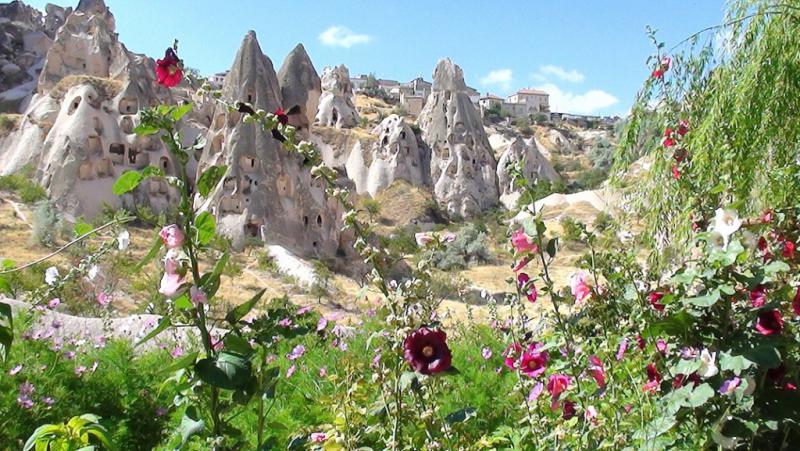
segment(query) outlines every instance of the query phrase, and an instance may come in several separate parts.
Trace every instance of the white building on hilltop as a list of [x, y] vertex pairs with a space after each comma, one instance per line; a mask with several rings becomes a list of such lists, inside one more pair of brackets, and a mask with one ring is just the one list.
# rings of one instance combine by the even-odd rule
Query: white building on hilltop
[[501, 97], [488, 93], [480, 98], [478, 103], [482, 114], [490, 110], [513, 117], [523, 117], [541, 114], [549, 116], [550, 109], [549, 102], [549, 94], [544, 91], [528, 88], [524, 88], [509, 96], [504, 99]]

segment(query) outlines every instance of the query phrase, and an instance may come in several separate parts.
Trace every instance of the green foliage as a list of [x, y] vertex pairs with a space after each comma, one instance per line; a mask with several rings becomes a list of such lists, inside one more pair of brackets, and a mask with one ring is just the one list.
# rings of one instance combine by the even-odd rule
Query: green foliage
[[588, 190], [597, 188], [607, 179], [608, 175], [606, 170], [599, 168], [592, 168], [579, 174], [576, 180], [580, 190]]
[[71, 418], [67, 423], [43, 425], [36, 429], [26, 443], [23, 449], [25, 451], [34, 450], [65, 450], [90, 448], [94, 449], [96, 445], [100, 445], [104, 448], [110, 450], [116, 449], [110, 440], [106, 429], [99, 422], [101, 418], [92, 414], [85, 414]]
[[602, 211], [597, 214], [593, 223], [594, 230], [598, 232], [603, 232], [613, 227], [614, 223], [614, 219], [611, 214], [604, 211]]
[[47, 194], [45, 189], [33, 180], [33, 175], [35, 171], [31, 166], [27, 166], [17, 173], [5, 176], [0, 176], [0, 190], [15, 192], [20, 196], [20, 200], [27, 204], [33, 204], [38, 202], [47, 198]]
[[564, 216], [559, 220], [559, 224], [562, 229], [562, 233], [561, 237], [565, 240], [574, 242], [581, 241], [581, 236], [584, 231], [584, 226], [580, 222], [569, 216]]
[[528, 137], [532, 136], [533, 132], [530, 119], [526, 116], [525, 116], [514, 119], [513, 123], [517, 128], [522, 135]]
[[430, 260], [435, 267], [442, 270], [449, 271], [456, 269], [464, 269], [471, 266], [491, 261], [491, 254], [487, 245], [487, 235], [485, 231], [481, 230], [474, 224], [468, 223], [463, 226], [457, 231], [455, 240], [442, 248], [433, 249], [427, 251], [423, 254], [423, 258]]
[[63, 220], [59, 211], [49, 200], [44, 200], [37, 203], [33, 216], [33, 226], [31, 236], [31, 240], [35, 243], [45, 246], [52, 246], [55, 242]]

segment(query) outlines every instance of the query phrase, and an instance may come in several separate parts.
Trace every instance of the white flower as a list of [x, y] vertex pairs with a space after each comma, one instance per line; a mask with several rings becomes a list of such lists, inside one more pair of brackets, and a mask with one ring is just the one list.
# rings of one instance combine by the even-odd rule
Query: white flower
[[91, 281], [93, 281], [97, 276], [99, 272], [99, 269], [97, 265], [92, 265], [89, 269], [87, 273], [87, 278]]
[[54, 286], [57, 281], [59, 277], [59, 273], [57, 268], [51, 265], [45, 272], [45, 281], [47, 285]]
[[701, 364], [698, 370], [698, 374], [701, 378], [706, 379], [714, 376], [718, 373], [718, 369], [715, 363], [716, 357], [716, 353], [709, 353], [707, 349], [702, 349], [700, 356], [700, 362]]
[[117, 239], [118, 244], [118, 248], [121, 252], [125, 250], [129, 247], [130, 243], [130, 235], [128, 231], [127, 230], [123, 230], [119, 235]]
[[715, 213], [715, 219], [713, 227], [714, 231], [720, 234], [723, 238], [724, 247], [727, 247], [730, 236], [740, 229], [742, 221], [738, 216], [738, 212], [734, 210], [718, 208]]

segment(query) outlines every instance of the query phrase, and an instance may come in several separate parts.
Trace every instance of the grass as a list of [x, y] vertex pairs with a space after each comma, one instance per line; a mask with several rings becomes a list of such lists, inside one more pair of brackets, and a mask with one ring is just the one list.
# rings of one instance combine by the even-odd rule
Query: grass
[[33, 204], [39, 201], [47, 198], [47, 194], [46, 190], [32, 179], [34, 169], [28, 166], [24, 168], [18, 173], [4, 176], [0, 176], [0, 191], [8, 191], [13, 192], [19, 195], [21, 201], [27, 204]]
[[50, 92], [49, 95], [55, 99], [62, 99], [66, 92], [73, 87], [83, 84], [88, 84], [95, 88], [100, 96], [107, 99], [112, 98], [119, 94], [123, 87], [123, 83], [118, 80], [107, 78], [96, 77], [84, 75], [68, 75], [60, 80]]

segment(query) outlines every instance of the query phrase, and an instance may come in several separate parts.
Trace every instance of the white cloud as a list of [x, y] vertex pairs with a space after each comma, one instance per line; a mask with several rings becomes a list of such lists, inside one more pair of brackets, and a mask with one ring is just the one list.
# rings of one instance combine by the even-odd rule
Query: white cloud
[[319, 34], [319, 39], [322, 44], [328, 46], [349, 48], [355, 45], [368, 43], [372, 40], [371, 36], [364, 34], [358, 34], [346, 27], [342, 26], [332, 26]]
[[513, 79], [513, 71], [510, 69], [496, 69], [491, 71], [485, 76], [480, 79], [480, 84], [487, 86], [494, 86], [505, 91], [510, 90]]
[[546, 78], [546, 76], [551, 75], [563, 81], [574, 83], [582, 82], [585, 78], [584, 74], [574, 69], [568, 70], [556, 65], [545, 65], [539, 68], [539, 74], [534, 74], [534, 78], [540, 80]]
[[597, 89], [590, 90], [581, 94], [561, 90], [558, 86], [552, 83], [549, 83], [536, 87], [549, 93], [550, 107], [551, 111], [578, 114], [594, 114], [618, 103], [620, 101], [616, 97], [604, 91]]

